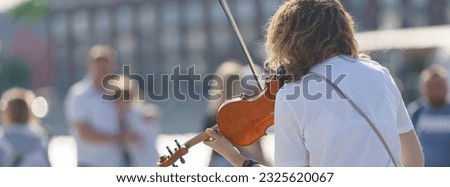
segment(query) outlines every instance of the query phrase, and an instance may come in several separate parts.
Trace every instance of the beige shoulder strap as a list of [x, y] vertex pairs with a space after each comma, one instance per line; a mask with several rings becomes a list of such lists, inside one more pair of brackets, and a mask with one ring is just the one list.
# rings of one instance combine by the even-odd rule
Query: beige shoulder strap
[[392, 161], [395, 167], [401, 167], [402, 165], [394, 156], [391, 150], [387, 144], [385, 140], [375, 125], [363, 111], [334, 83], [333, 82], [322, 75], [314, 72], [310, 72], [311, 75], [314, 75], [319, 77], [324, 80], [336, 90], [338, 94], [348, 101], [353, 108], [365, 119], [373, 131], [377, 136], [380, 140], [388, 154]]

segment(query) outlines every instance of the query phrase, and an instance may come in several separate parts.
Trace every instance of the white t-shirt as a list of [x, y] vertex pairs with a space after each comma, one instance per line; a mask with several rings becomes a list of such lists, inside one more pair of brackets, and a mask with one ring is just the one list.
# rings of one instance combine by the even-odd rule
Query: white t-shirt
[[[98, 131], [103, 133], [114, 134], [120, 133], [120, 128], [117, 116], [117, 110], [114, 101], [101, 100], [101, 93], [94, 87], [93, 83], [90, 79], [86, 78], [71, 87], [66, 100], [66, 114], [69, 122], [72, 126], [77, 121], [87, 122], [91, 127]], [[84, 141], [74, 129], [72, 132], [77, 144], [77, 148], [78, 164], [81, 166], [96, 166], [100, 167], [109, 166], [117, 167], [123, 165], [123, 149], [125, 148], [118, 143], [97, 142], [93, 143]]]
[[131, 166], [140, 167], [156, 167], [159, 158], [159, 154], [156, 147], [156, 140], [160, 132], [158, 119], [148, 119], [143, 115], [142, 108], [138, 107], [130, 107], [127, 113], [126, 119], [127, 123], [127, 127], [135, 131], [140, 135], [141, 141], [136, 144], [128, 145], [128, 150], [131, 155]]
[[[275, 108], [275, 166], [283, 167], [294, 166], [328, 166], [393, 166], [391, 159], [379, 139], [362, 116], [350, 105], [348, 101], [342, 98], [323, 80], [316, 76], [308, 75], [296, 82], [286, 83], [277, 94]], [[400, 157], [401, 149], [399, 134], [409, 132], [413, 127], [404, 104], [400, 93], [387, 69], [376, 62], [364, 59], [358, 59], [348, 56], [336, 56], [316, 65], [311, 71], [321, 74], [335, 83], [369, 117], [376, 126], [392, 151], [398, 161]]]
[[31, 130], [27, 124], [10, 124], [3, 134], [0, 133], [0, 166], [13, 167], [46, 167], [51, 166], [48, 159], [47, 148], [47, 144], [48, 142], [46, 138], [40, 136], [35, 132]]

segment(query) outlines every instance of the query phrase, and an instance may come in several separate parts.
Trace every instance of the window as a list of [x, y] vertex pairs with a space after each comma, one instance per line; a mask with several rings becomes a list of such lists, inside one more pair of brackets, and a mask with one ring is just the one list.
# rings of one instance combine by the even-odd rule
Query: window
[[187, 47], [189, 51], [189, 53], [199, 53], [203, 56], [203, 52], [206, 47], [207, 43], [206, 38], [207, 36], [203, 27], [205, 14], [203, 10], [203, 5], [198, 1], [200, 0], [194, 0], [190, 1], [187, 1], [187, 6], [185, 10], [187, 18], [187, 24], [188, 30], [186, 34]]
[[380, 24], [378, 28], [381, 29], [396, 29], [401, 27], [401, 12], [398, 10], [402, 7], [400, 7], [400, 3], [399, 1], [385, 0], [379, 0], [380, 7], [381, 7], [379, 15]]
[[76, 73], [75, 75], [75, 79], [78, 80], [82, 78], [86, 72], [86, 64], [87, 56], [89, 49], [89, 45], [86, 44], [88, 43], [84, 43], [74, 47], [74, 51], [73, 55], [74, 55], [73, 59], [75, 63], [75, 67], [76, 69], [71, 73]]
[[446, 13], [447, 24], [450, 24], [450, 0], [447, 0]]
[[218, 51], [221, 53], [226, 53], [230, 45], [232, 39], [231, 37], [232, 31], [230, 27], [227, 19], [219, 3], [211, 3], [211, 7], [209, 8], [211, 17], [212, 25], [211, 36], [213, 48], [214, 51]]
[[117, 28], [121, 34], [131, 34], [133, 23], [133, 16], [132, 9], [128, 6], [121, 6], [116, 13], [117, 23]]
[[256, 11], [257, 6], [253, 0], [247, 0], [243, 1], [236, 1], [235, 8], [234, 7], [236, 14], [236, 18], [235, 18], [239, 28], [241, 28], [241, 32], [243, 36], [244, 39], [249, 46], [249, 48], [251, 43], [255, 43], [256, 38], [258, 33], [256, 23], [257, 12]]
[[187, 18], [188, 27], [192, 28], [196, 28], [201, 27], [203, 26], [204, 16], [205, 16], [204, 13], [203, 4], [198, 0], [191, 0], [186, 2], [187, 4], [187, 6], [185, 10]]
[[65, 43], [66, 42], [67, 30], [67, 20], [66, 22], [67, 16], [64, 14], [60, 14], [62, 15], [56, 15], [52, 18], [51, 23], [51, 31], [52, 38], [56, 45], [60, 45]]
[[140, 7], [139, 12], [139, 24], [141, 32], [144, 37], [148, 37], [154, 35], [156, 28], [156, 16], [154, 8], [152, 4], [148, 3]]
[[265, 0], [260, 3], [262, 3], [263, 11], [263, 15], [265, 19], [263, 20], [268, 20], [275, 12], [281, 3], [279, 0]]
[[87, 35], [88, 37], [88, 26], [89, 28], [88, 17], [87, 12], [83, 10], [76, 11], [72, 18], [73, 20], [73, 28], [72, 33], [76, 41], [80, 42], [88, 40]]
[[67, 48], [65, 47], [60, 47], [56, 48], [57, 47], [53, 48], [53, 59], [55, 66], [56, 72], [60, 74], [66, 74], [67, 70], [66, 68], [68, 63], [67, 56]]
[[158, 73], [159, 67], [159, 62], [158, 64], [159, 58], [158, 60], [156, 55], [155, 57], [156, 45], [155, 41], [154, 41], [150, 39], [144, 39], [142, 43], [141, 41], [141, 46], [139, 49], [142, 56], [143, 72], [150, 73]]
[[136, 41], [133, 35], [127, 34], [123, 34], [119, 35], [116, 41], [116, 43], [117, 49], [120, 55], [119, 56], [119, 63], [122, 64], [133, 64], [135, 63], [133, 59], [135, 58], [134, 53], [136, 49]]
[[255, 1], [251, 0], [237, 0], [232, 8], [232, 11], [235, 12], [235, 18], [240, 25], [245, 26], [253, 26], [253, 25], [255, 22], [257, 14], [256, 10], [257, 6], [256, 7]]
[[109, 40], [110, 36], [111, 26], [110, 12], [107, 11], [109, 10], [103, 9], [102, 9], [95, 12], [94, 33], [94, 35], [97, 43], [103, 43]]
[[162, 29], [162, 33], [160, 33], [160, 39], [162, 51], [164, 55], [163, 59], [165, 60], [165, 72], [169, 72], [178, 64], [180, 64], [180, 52], [179, 48], [180, 44], [179, 21], [179, 11], [178, 4], [173, 1], [166, 1], [162, 6], [162, 22], [163, 20]]
[[428, 1], [418, 0], [408, 0], [407, 2], [406, 0], [407, 6], [403, 6], [406, 10], [403, 18], [404, 18], [406, 28], [407, 27], [413, 27], [424, 26], [428, 24], [428, 16], [427, 11]]
[[206, 34], [203, 29], [199, 28], [197, 29], [190, 29], [187, 35], [187, 40], [188, 50], [191, 52], [197, 52], [202, 53], [206, 47], [207, 43], [206, 38]]
[[69, 75], [67, 67], [70, 61], [68, 61], [67, 52], [67, 47], [54, 47], [53, 50], [53, 56], [55, 79], [56, 87], [59, 88], [66, 88], [68, 84], [69, 80]]
[[195, 72], [198, 73], [203, 74], [208, 71], [207, 70], [206, 67], [207, 67], [206, 62], [204, 56], [199, 54], [193, 53], [191, 53], [187, 59], [188, 59], [187, 66], [188, 64], [188, 67], [194, 66], [195, 68]]
[[163, 50], [173, 52], [173, 50], [179, 51], [178, 50], [180, 43], [179, 35], [180, 37], [179, 30], [178, 8], [176, 3], [172, 1], [169, 1], [164, 4], [162, 8], [162, 17], [163, 21], [161, 37], [161, 41], [163, 49]]

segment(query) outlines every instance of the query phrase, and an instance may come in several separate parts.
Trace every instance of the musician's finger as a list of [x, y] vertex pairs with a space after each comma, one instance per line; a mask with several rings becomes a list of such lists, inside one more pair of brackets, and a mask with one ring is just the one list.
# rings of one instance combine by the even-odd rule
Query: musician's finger
[[204, 143], [204, 144], [212, 148], [212, 149], [216, 149], [217, 147], [217, 142], [214, 140], [216, 139], [210, 138], [202, 142]]

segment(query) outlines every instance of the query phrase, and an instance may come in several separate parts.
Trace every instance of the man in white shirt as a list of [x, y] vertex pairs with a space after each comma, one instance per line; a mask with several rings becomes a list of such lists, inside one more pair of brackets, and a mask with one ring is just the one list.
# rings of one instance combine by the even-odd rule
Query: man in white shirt
[[[423, 166], [423, 154], [400, 94], [388, 70], [376, 62], [363, 58], [358, 58], [353, 19], [338, 0], [290, 0], [282, 4], [268, 24], [266, 43], [269, 53], [265, 66], [274, 70], [284, 67], [289, 79], [277, 93], [274, 116], [275, 136], [274, 166], [392, 166], [396, 165], [415, 166]], [[257, 161], [247, 159], [238, 153], [229, 141], [212, 129], [207, 129], [206, 133], [212, 138], [204, 142], [224, 156], [235, 166], [260, 166]], [[332, 84], [336, 85], [349, 99], [338, 93]], [[360, 110], [362, 114], [350, 103], [352, 100]], [[370, 121], [379, 132], [380, 137], [372, 127]]]
[[117, 117], [117, 109], [114, 101], [102, 100], [102, 94], [107, 93], [102, 83], [105, 76], [114, 72], [116, 68], [116, 52], [111, 47], [98, 45], [90, 48], [87, 65], [88, 72], [85, 78], [71, 87], [66, 98], [66, 113], [72, 132], [77, 144], [78, 166], [96, 166], [100, 167], [111, 166], [116, 167], [129, 165], [129, 156], [126, 151], [125, 144], [138, 142], [139, 138], [135, 132], [122, 130]]

